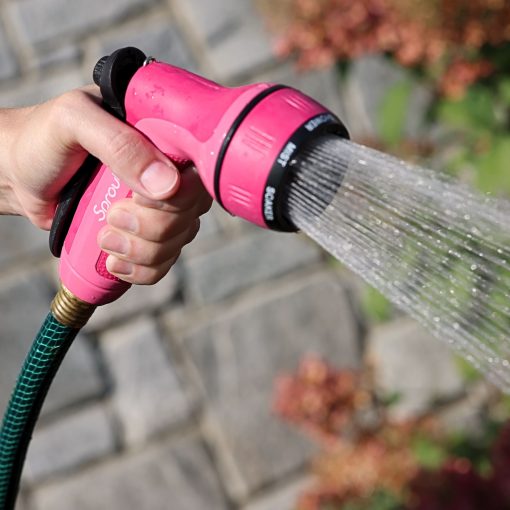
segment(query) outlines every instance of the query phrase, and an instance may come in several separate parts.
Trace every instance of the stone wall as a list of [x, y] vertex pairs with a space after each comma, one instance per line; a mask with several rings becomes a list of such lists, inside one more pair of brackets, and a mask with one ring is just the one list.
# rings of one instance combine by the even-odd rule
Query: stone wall
[[[114, 304], [99, 310], [74, 344], [51, 390], [30, 450], [23, 480], [20, 508], [33, 510], [140, 509], [289, 509], [308, 478], [306, 466], [314, 447], [294, 430], [278, 421], [271, 413], [272, 383], [280, 372], [293, 370], [304, 353], [317, 352], [339, 367], [359, 367], [363, 353], [364, 330], [352, 277], [333, 268], [319, 248], [300, 235], [284, 235], [259, 230], [215, 208], [205, 217], [200, 234], [166, 278], [154, 287], [136, 287]], [[302, 89], [335, 110], [361, 122], [358, 132], [370, 128], [370, 92], [366, 92], [366, 69], [380, 64], [371, 60], [359, 64], [342, 94], [334, 70], [298, 75], [290, 62], [276, 62], [261, 17], [249, 0], [0, 0], [0, 106], [17, 106], [36, 102], [89, 82], [96, 59], [123, 45], [134, 45], [159, 58], [231, 85], [260, 80], [282, 81]], [[3, 217], [0, 222], [0, 409], [4, 408], [21, 362], [48, 308], [56, 286], [56, 264], [48, 255], [47, 236], [22, 219]], [[438, 382], [433, 375], [404, 385], [403, 391], [419, 392], [422, 407], [438, 395], [456, 396], [463, 388], [449, 364], [450, 376]], [[393, 342], [412, 336], [422, 346], [422, 334], [412, 322]], [[399, 366], [399, 359], [388, 360], [389, 372], [381, 372], [383, 386]], [[395, 338], [393, 334], [375, 333], [374, 349], [385, 359], [380, 334]], [[422, 350], [443, 348], [426, 338]], [[442, 350], [427, 365], [449, 355]]]

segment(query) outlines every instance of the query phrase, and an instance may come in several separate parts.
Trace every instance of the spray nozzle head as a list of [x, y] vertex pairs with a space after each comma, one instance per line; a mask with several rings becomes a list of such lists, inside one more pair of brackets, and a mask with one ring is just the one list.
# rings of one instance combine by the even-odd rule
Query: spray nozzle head
[[303, 173], [309, 174], [311, 166], [314, 166], [315, 184], [321, 186], [321, 180], [328, 180], [328, 203], [330, 202], [343, 181], [336, 172], [330, 175], [330, 169], [321, 164], [317, 160], [313, 161], [313, 155], [325, 145], [329, 140], [349, 139], [349, 134], [345, 127], [337, 117], [330, 113], [325, 113], [314, 117], [295, 132], [274, 163], [268, 178], [265, 192], [275, 196], [270, 198], [274, 202], [271, 206], [270, 218], [266, 218], [266, 225], [273, 230], [288, 232], [294, 232], [299, 230], [288, 213], [289, 188], [303, 177]]
[[350, 138], [347, 129], [337, 117], [311, 98], [293, 88], [282, 86], [274, 86], [265, 90], [263, 99], [252, 108], [228, 139], [229, 148], [221, 153], [223, 157], [216, 162], [215, 184], [216, 198], [228, 211], [261, 226], [274, 230], [286, 232], [295, 232], [297, 228], [286, 213], [286, 195], [287, 183], [298, 170], [301, 160], [301, 151], [315, 141], [326, 135], [344, 138]]

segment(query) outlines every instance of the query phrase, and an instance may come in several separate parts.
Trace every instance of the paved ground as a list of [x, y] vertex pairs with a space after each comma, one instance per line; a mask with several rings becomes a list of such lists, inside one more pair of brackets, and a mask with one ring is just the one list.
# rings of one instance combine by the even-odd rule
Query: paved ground
[[[270, 414], [273, 378], [283, 370], [292, 370], [305, 352], [318, 352], [338, 366], [359, 366], [364, 342], [353, 285], [333, 270], [320, 249], [302, 237], [261, 231], [214, 208], [205, 219], [201, 233], [169, 275], [154, 288], [135, 288], [112, 306], [99, 310], [72, 348], [53, 386], [29, 454], [20, 507], [31, 510], [142, 509], [289, 509], [306, 479], [306, 463], [313, 450], [309, 443]], [[361, 63], [351, 78], [351, 101], [340, 94], [333, 70], [297, 76], [290, 63], [275, 62], [261, 18], [248, 0], [0, 0], [0, 105], [14, 106], [38, 101], [90, 81], [91, 69], [99, 56], [129, 43], [160, 59], [199, 71], [228, 85], [266, 79], [294, 84], [348, 117], [358, 104], [358, 131], [369, 130], [370, 104], [360, 104], [358, 83], [364, 83], [367, 67], [377, 74], [377, 61]], [[22, 359], [47, 310], [55, 288], [55, 262], [48, 256], [47, 237], [20, 218], [2, 218], [0, 225], [0, 409], [4, 407]], [[449, 395], [459, 391], [459, 381], [452, 375], [444, 388], [423, 380], [416, 391], [420, 392], [420, 404], [442, 392]], [[414, 325], [404, 327], [405, 335], [413, 334]]]

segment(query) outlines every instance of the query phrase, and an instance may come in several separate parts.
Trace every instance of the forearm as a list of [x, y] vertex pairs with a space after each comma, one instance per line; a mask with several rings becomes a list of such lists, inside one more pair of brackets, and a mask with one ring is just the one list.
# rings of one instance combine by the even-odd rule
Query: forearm
[[18, 215], [22, 213], [22, 209], [20, 205], [14, 189], [13, 182], [12, 153], [15, 140], [18, 135], [22, 121], [29, 109], [0, 109], [0, 214], [5, 215]]

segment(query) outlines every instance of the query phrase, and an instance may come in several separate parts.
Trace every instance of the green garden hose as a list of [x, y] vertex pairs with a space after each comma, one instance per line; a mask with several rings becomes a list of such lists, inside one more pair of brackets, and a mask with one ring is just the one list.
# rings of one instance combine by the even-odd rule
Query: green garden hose
[[93, 313], [95, 307], [79, 300], [62, 286], [52, 304], [51, 311], [46, 318], [26, 358], [9, 402], [0, 433], [0, 510], [14, 510], [21, 474], [29, 443], [43, 403], [52, 381], [65, 355], [77, 334]]

